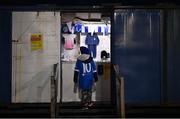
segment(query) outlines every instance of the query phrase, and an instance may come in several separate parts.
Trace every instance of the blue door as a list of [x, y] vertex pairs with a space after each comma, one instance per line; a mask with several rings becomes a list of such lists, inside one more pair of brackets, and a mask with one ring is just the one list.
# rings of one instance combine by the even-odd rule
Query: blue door
[[168, 23], [167, 30], [167, 64], [167, 75], [166, 73], [167, 79], [167, 90], [168, 96], [167, 100], [168, 102], [179, 103], [180, 101], [180, 10], [176, 9], [174, 10], [169, 10], [167, 16], [167, 25]]
[[116, 10], [114, 13], [114, 35], [112, 43], [112, 59], [114, 64], [118, 64], [123, 75], [125, 80], [125, 99], [126, 103], [160, 103], [161, 99], [161, 58], [160, 35], [160, 12], [157, 10]]

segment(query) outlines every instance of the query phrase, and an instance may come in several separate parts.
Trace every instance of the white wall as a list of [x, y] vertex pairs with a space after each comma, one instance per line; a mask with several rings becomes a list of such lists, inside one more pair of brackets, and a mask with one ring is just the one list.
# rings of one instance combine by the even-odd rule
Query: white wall
[[[12, 40], [17, 40], [20, 42], [13, 42], [12, 49], [12, 53], [13, 57], [12, 62], [12, 98], [12, 102], [50, 102], [50, 78], [53, 64], [59, 62], [60, 52], [60, 12], [38, 12], [40, 13], [34, 12], [13, 12], [12, 21]], [[42, 33], [43, 39], [43, 50], [37, 51], [31, 51], [30, 36], [35, 33]]]

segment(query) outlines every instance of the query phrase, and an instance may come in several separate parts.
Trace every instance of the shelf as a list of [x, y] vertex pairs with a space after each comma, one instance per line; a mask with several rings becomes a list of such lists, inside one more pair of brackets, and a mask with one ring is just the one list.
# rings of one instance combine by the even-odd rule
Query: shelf
[[[100, 32], [102, 33], [96, 32], [94, 32], [98, 35], [104, 35], [104, 33]], [[87, 35], [88, 33], [92, 34], [90, 32], [86, 33], [82, 32], [84, 33], [81, 33], [81, 35]], [[107, 34], [105, 35], [107, 35], [111, 34], [109, 33]]]

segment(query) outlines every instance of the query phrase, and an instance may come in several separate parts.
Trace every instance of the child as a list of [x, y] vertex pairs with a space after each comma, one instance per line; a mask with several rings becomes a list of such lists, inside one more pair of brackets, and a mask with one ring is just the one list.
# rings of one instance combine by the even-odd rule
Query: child
[[84, 110], [85, 109], [89, 109], [87, 108], [93, 105], [93, 104], [91, 100], [92, 96], [92, 89], [93, 83], [97, 82], [98, 80], [98, 78], [96, 68], [95, 62], [94, 62], [92, 57], [91, 57], [89, 49], [83, 46], [79, 48], [81, 49], [80, 50], [81, 54], [77, 59], [74, 74], [74, 82], [76, 86], [77, 84], [81, 94], [81, 102]]

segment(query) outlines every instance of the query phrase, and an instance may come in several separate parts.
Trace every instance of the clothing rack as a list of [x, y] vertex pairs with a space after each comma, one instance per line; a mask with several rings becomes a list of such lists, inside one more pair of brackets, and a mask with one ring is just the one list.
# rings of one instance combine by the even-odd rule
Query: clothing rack
[[[86, 33], [87, 32], [82, 32], [81, 35], [87, 35], [89, 33], [91, 34], [91, 32]], [[98, 32], [94, 32], [98, 35], [103, 35], [105, 34], [101, 32], [100, 33]], [[111, 33], [108, 33], [104, 35], [108, 35]]]

